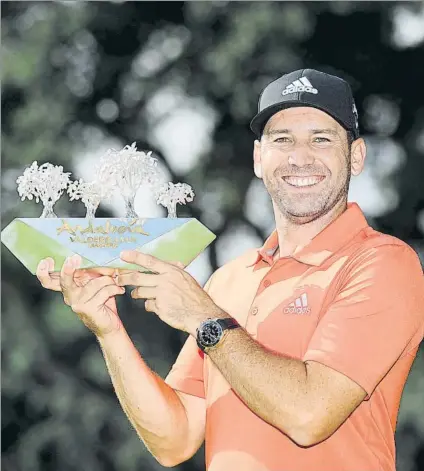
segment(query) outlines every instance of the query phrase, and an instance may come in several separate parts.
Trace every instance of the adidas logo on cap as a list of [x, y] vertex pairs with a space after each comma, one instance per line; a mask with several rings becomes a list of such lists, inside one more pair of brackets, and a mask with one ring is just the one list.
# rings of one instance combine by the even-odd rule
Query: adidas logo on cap
[[318, 90], [315, 88], [313, 86], [310, 82], [306, 77], [302, 77], [299, 79], [294, 81], [290, 84], [283, 90], [282, 95], [284, 96], [288, 94], [299, 92], [306, 92], [314, 94], [318, 94]]

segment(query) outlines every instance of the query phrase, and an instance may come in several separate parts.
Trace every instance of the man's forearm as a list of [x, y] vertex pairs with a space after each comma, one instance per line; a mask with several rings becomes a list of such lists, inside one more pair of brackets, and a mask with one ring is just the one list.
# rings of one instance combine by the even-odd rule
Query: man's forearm
[[143, 360], [123, 327], [118, 331], [98, 339], [115, 389], [116, 394], [125, 413], [150, 452], [160, 463], [165, 464], [169, 457], [174, 457], [185, 449], [187, 434], [187, 417], [183, 405], [174, 390], [149, 368]]
[[298, 436], [302, 442], [302, 426], [308, 412], [306, 405], [307, 389], [307, 372], [305, 364], [299, 360], [288, 358], [266, 349], [257, 342], [242, 328], [229, 331], [220, 345], [209, 350], [208, 355], [235, 391], [252, 411], [269, 423], [282, 431], [297, 442]]

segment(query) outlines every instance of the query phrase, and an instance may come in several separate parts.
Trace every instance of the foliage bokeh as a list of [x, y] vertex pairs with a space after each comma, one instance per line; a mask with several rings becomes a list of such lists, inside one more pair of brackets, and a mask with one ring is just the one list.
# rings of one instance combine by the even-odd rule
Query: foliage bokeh
[[[423, 39], [412, 37], [417, 20], [424, 32], [422, 5], [411, 2], [28, 2], [2, 2], [2, 228], [17, 216], [38, 217], [42, 210], [33, 202], [19, 202], [15, 180], [32, 161], [57, 163], [80, 178], [85, 163], [113, 144], [136, 144], [155, 153], [173, 181], [184, 181], [193, 186], [197, 195], [194, 202], [182, 208], [180, 214], [199, 218], [217, 234], [218, 240], [204, 255], [197, 273], [201, 281], [225, 261], [264, 239], [272, 228], [270, 204], [252, 173], [252, 135], [247, 124], [255, 112], [261, 87], [284, 72], [304, 67], [313, 67], [343, 76], [351, 82], [357, 102], [362, 131], [369, 147], [368, 171], [354, 193], [373, 226], [411, 243], [424, 261], [424, 60]], [[132, 430], [115, 397], [98, 345], [56, 293], [47, 292], [2, 246], [2, 463], [6, 471], [136, 470], [161, 469]], [[404, 392], [397, 433], [399, 471], [424, 470], [424, 352], [422, 346]], [[128, 298], [119, 301], [121, 316], [138, 349], [151, 367], [165, 377], [185, 338], [142, 310]], [[84, 207], [63, 197], [56, 206], [57, 215], [84, 216]], [[203, 448], [192, 460], [177, 467], [183, 471], [204, 469]], [[97, 216], [116, 216], [116, 207], [103, 205]], [[164, 215], [157, 210], [143, 216]]]

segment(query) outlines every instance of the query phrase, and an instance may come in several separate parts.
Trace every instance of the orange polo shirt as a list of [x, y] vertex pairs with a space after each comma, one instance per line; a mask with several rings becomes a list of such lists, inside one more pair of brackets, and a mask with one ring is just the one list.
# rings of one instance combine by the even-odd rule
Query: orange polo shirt
[[166, 380], [174, 389], [206, 399], [207, 410], [205, 442], [206, 454], [206, 469], [210, 471], [395, 471], [395, 448], [394, 435], [401, 396], [411, 366], [424, 333], [424, 278], [418, 256], [407, 244], [391, 236], [380, 233], [369, 227], [359, 207], [353, 202], [347, 210], [293, 256], [273, 260], [278, 240], [274, 231], [260, 251], [252, 250], [220, 268], [212, 275], [205, 288], [216, 303], [238, 321], [252, 337], [267, 348], [303, 361], [314, 360], [335, 369], [358, 383], [367, 393], [367, 397], [334, 434], [319, 444], [306, 448], [298, 446], [284, 434], [254, 414], [234, 392], [207, 355], [200, 353], [193, 337], [189, 337]]

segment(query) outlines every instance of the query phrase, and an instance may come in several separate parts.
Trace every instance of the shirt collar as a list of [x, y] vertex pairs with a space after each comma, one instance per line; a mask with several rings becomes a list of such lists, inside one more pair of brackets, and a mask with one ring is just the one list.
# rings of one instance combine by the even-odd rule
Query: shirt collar
[[[338, 251], [361, 231], [369, 226], [362, 211], [356, 203], [348, 203], [346, 210], [319, 233], [306, 245], [300, 248], [290, 257], [300, 262], [310, 265], [319, 266], [332, 255]], [[249, 267], [255, 266], [262, 260], [271, 266], [273, 262], [273, 257], [278, 248], [278, 235], [275, 229], [265, 242], [261, 249], [258, 250], [256, 259]]]

